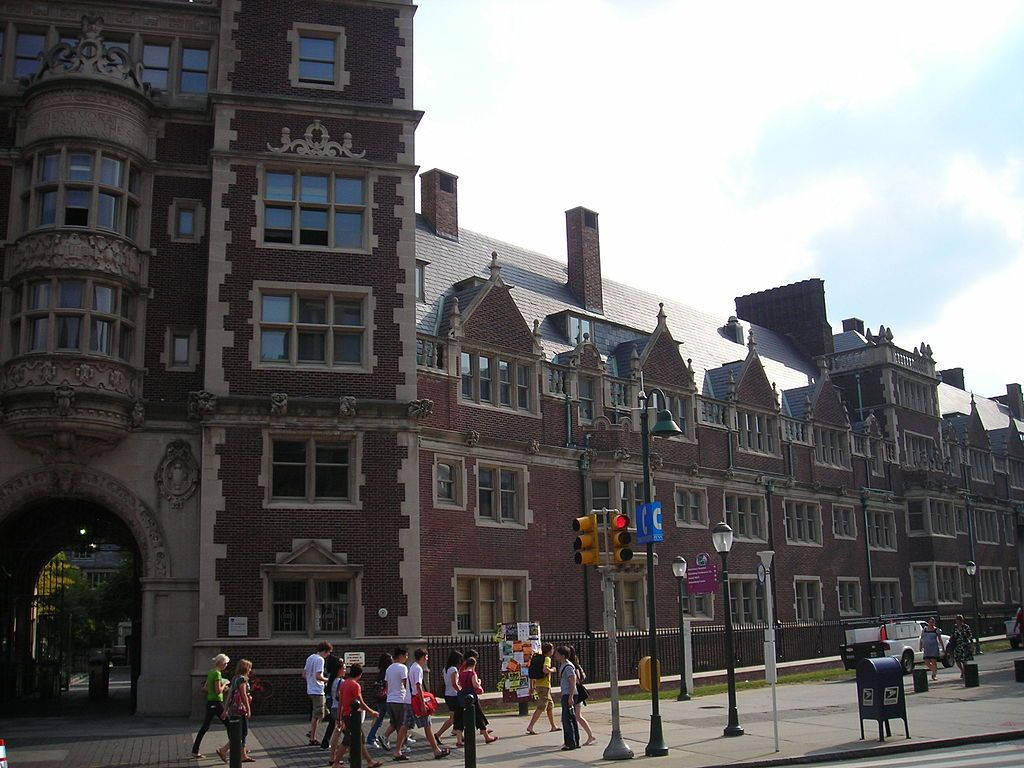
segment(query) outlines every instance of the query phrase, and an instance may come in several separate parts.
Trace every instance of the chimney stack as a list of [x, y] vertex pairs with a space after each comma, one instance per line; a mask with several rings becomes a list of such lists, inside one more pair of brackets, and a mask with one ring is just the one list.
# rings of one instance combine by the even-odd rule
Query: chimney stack
[[433, 169], [421, 174], [421, 208], [424, 216], [437, 235], [457, 241], [459, 234], [458, 221], [457, 188], [457, 176], [438, 169]]
[[961, 390], [965, 390], [965, 384], [964, 369], [961, 367], [938, 371], [938, 374], [942, 382], [955, 387]]
[[1022, 386], [1018, 383], [1006, 385], [1007, 394], [1006, 399], [1006, 403], [1013, 417], [1019, 420], [1024, 420], [1024, 394], [1022, 394]]
[[844, 332], [851, 331], [855, 331], [864, 337], [865, 328], [864, 321], [858, 318], [847, 318], [842, 321], [842, 327]]
[[566, 221], [568, 264], [568, 286], [585, 308], [590, 311], [603, 312], [603, 301], [599, 241], [598, 214], [582, 207], [566, 211]]

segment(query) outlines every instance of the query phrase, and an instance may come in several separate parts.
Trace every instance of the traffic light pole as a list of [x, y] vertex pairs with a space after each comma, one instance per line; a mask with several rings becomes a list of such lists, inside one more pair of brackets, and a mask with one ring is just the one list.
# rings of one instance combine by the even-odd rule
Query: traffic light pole
[[609, 511], [605, 509], [602, 516], [604, 520], [603, 530], [605, 541], [604, 563], [600, 568], [602, 578], [603, 594], [604, 620], [608, 640], [609, 686], [611, 709], [611, 734], [609, 742], [603, 753], [603, 758], [607, 760], [616, 760], [633, 759], [634, 753], [621, 736], [618, 682], [618, 669], [615, 588], [609, 530]]

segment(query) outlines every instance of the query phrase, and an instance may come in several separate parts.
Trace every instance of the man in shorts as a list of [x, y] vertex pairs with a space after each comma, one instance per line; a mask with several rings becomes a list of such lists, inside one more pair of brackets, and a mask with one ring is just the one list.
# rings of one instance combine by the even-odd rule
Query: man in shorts
[[393, 662], [387, 669], [385, 673], [386, 699], [390, 724], [389, 731], [393, 730], [397, 731], [397, 740], [393, 759], [396, 761], [409, 760], [403, 751], [408, 730], [412, 719], [410, 703], [411, 699], [408, 682], [408, 671], [406, 664], [408, 657], [407, 649], [403, 647], [397, 647], [392, 655]]
[[[423, 679], [425, 666], [428, 661], [428, 655], [425, 649], [419, 648], [414, 651], [415, 661], [410, 667], [408, 673], [408, 679], [411, 697], [418, 699], [421, 704], [424, 699]], [[433, 734], [429, 715], [421, 717], [415, 717], [410, 703], [407, 709], [408, 728], [423, 728], [428, 742], [434, 753], [435, 759], [440, 759], [450, 754], [450, 749], [439, 746]]]
[[326, 657], [334, 650], [329, 642], [323, 641], [318, 646], [316, 651], [307, 658], [303, 672], [303, 676], [306, 683], [306, 692], [311, 704], [311, 712], [310, 729], [308, 735], [308, 745], [319, 745], [316, 735], [319, 724], [325, 715], [325, 705], [326, 701], [324, 685], [328, 681], [324, 674]]
[[526, 731], [527, 735], [536, 735], [534, 727], [541, 715], [546, 713], [550, 724], [550, 732], [556, 732], [561, 730], [555, 723], [553, 715], [553, 700], [551, 694], [551, 676], [555, 671], [551, 658], [554, 648], [553, 644], [549, 642], [544, 642], [541, 647], [542, 667], [543, 677], [530, 680], [537, 697], [537, 705]]

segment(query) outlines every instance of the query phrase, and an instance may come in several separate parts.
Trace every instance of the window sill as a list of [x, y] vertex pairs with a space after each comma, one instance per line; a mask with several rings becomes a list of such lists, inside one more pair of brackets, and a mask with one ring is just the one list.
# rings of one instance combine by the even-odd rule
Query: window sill
[[516, 521], [499, 521], [487, 518], [483, 518], [475, 514], [475, 524], [479, 527], [484, 527], [519, 530], [527, 531], [527, 526], [523, 523]]
[[355, 248], [323, 246], [303, 244], [269, 243], [261, 241], [256, 247], [263, 249], [297, 252], [328, 253], [343, 255], [372, 256], [372, 250], [364, 248]]
[[737, 453], [747, 455], [780, 459], [782, 458], [781, 452], [778, 453], [774, 452], [764, 452], [742, 447], [737, 447]]
[[688, 522], [675, 519], [676, 526], [681, 528], [700, 529], [708, 529], [708, 523], [704, 522]]
[[362, 510], [362, 504], [353, 501], [323, 502], [311, 502], [302, 499], [288, 500], [283, 500], [275, 499], [270, 501], [264, 502], [263, 509], [284, 509], [291, 510], [358, 511]]
[[842, 535], [833, 533], [833, 537], [835, 540], [856, 541], [858, 537], [856, 534], [852, 535]]
[[541, 415], [529, 410], [525, 410], [508, 406], [500, 406], [489, 403], [464, 399], [460, 394], [458, 401], [459, 406], [465, 406], [490, 412], [508, 415], [515, 415], [529, 418], [540, 419]]
[[869, 545], [869, 550], [879, 552], [890, 552], [894, 553], [899, 551], [896, 547], [885, 547], [874, 545]]
[[808, 547], [822, 548], [823, 544], [818, 542], [810, 541], [806, 541], [793, 540], [786, 538], [786, 545]]
[[849, 617], [851, 618], [856, 617], [860, 617], [863, 615], [862, 611], [850, 611], [848, 612], [839, 610], [839, 616], [845, 618]]
[[830, 469], [846, 471], [853, 471], [849, 465], [843, 464], [839, 465], [825, 462], [821, 462], [815, 459], [814, 466], [826, 469]]
[[466, 511], [466, 506], [464, 503], [453, 501], [435, 500], [434, 504], [434, 508], [438, 510], [459, 511]]
[[331, 366], [319, 364], [292, 363], [277, 363], [259, 362], [253, 366], [253, 370], [269, 371], [274, 370], [292, 373], [308, 371], [320, 373], [347, 374], [372, 374], [373, 370], [367, 366]]
[[741, 535], [734, 534], [734, 541], [741, 543], [753, 543], [762, 544], [767, 543], [767, 539], [758, 537], [752, 537]]
[[952, 534], [935, 533], [933, 532], [927, 535], [933, 538], [954, 539], [956, 538], [956, 535]]

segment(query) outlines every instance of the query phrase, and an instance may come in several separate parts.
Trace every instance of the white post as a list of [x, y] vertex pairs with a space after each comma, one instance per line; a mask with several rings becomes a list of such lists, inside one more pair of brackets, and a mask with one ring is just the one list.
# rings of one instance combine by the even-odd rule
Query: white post
[[693, 664], [692, 641], [692, 618], [686, 617], [683, 622], [684, 642], [684, 652], [686, 685], [686, 689], [692, 697], [694, 695], [693, 676], [693, 672], [694, 668]]
[[777, 694], [776, 690], [777, 676], [774, 619], [772, 603], [772, 582], [771, 578], [774, 552], [770, 550], [757, 552], [763, 566], [767, 625], [765, 630], [764, 655], [766, 681], [770, 684], [772, 697], [773, 723], [775, 752], [780, 752], [779, 743]]
[[605, 564], [599, 566], [602, 575], [604, 620], [608, 643], [609, 673], [609, 688], [611, 708], [611, 736], [603, 754], [604, 759], [611, 760], [633, 759], [634, 753], [622, 737], [620, 727], [619, 695], [618, 688], [616, 614], [615, 603], [615, 583], [609, 537], [609, 510], [603, 510], [599, 516], [603, 523]]

